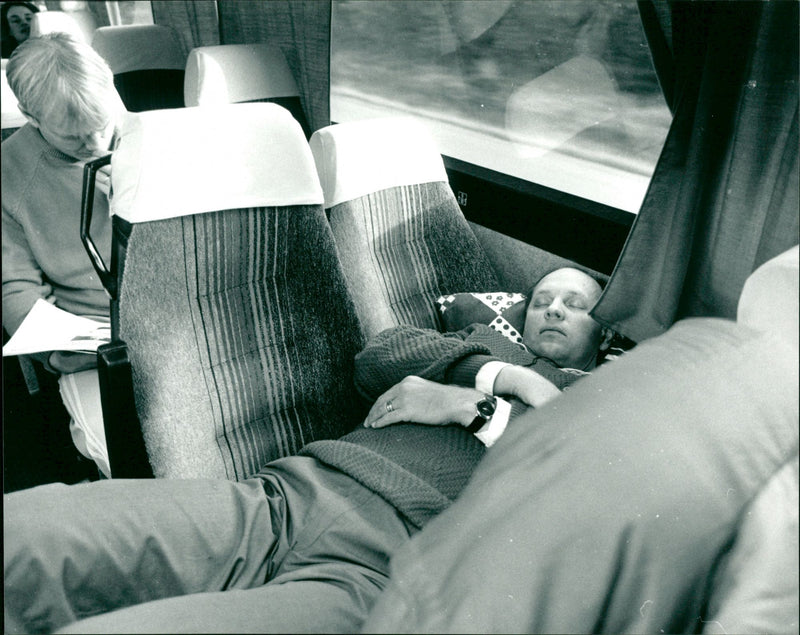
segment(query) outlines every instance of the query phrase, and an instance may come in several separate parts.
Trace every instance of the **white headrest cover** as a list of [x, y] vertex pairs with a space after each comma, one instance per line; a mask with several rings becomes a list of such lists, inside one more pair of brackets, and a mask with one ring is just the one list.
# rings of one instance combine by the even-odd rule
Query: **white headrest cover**
[[128, 114], [122, 126], [118, 145], [112, 156], [112, 183], [111, 212], [130, 222], [142, 222], [220, 210], [262, 206], [278, 206], [322, 204], [323, 198], [310, 151], [301, 127], [287, 110], [274, 104], [252, 103], [150, 111]]
[[800, 246], [795, 246], [759, 266], [746, 280], [740, 296], [737, 312], [737, 321], [756, 330], [776, 332], [792, 341], [797, 346], [800, 330]]
[[78, 23], [67, 13], [59, 11], [41, 11], [32, 15], [30, 30], [30, 37], [38, 37], [48, 33], [61, 32], [68, 33], [80, 41], [87, 42], [86, 35]]
[[187, 60], [184, 88], [184, 99], [187, 106], [207, 105], [217, 103], [232, 103], [279, 97], [296, 96], [300, 93], [284, 56], [279, 47], [268, 44], [242, 44], [199, 47], [192, 50]]
[[391, 117], [338, 124], [320, 129], [311, 136], [310, 143], [320, 180], [324, 191], [326, 208], [378, 191], [392, 187], [441, 181], [447, 182], [447, 176], [441, 156], [430, 134], [422, 124], [411, 118], [401, 117]]
[[125, 25], [119, 26], [100, 27], [93, 33], [92, 46], [106, 61], [114, 74], [140, 70], [185, 70], [186, 56], [177, 33], [170, 27], [163, 25]]

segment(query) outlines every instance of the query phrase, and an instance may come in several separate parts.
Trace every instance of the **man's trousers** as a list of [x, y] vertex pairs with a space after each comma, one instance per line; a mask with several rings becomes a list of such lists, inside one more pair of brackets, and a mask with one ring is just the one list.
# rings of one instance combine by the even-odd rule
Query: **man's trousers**
[[259, 476], [240, 483], [221, 480], [111, 480], [68, 486], [54, 483], [4, 496], [5, 632], [47, 632], [55, 629], [76, 633], [193, 632], [356, 632], [386, 582], [390, 555], [409, 539], [410, 525], [387, 502], [346, 475], [307, 457], [291, 457], [271, 463]]

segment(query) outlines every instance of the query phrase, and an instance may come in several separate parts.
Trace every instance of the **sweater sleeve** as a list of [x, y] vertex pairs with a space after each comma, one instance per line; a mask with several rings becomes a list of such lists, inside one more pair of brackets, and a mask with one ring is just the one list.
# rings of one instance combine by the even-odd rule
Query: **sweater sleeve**
[[3, 206], [2, 215], [2, 293], [3, 325], [11, 336], [15, 332], [37, 299], [50, 297], [53, 288], [45, 281], [44, 276], [35, 259], [22, 227]]
[[372, 402], [384, 392], [410, 374], [441, 383], [448, 383], [448, 370], [457, 363], [473, 356], [479, 359], [492, 354], [487, 344], [475, 341], [466, 342], [464, 332], [442, 333], [435, 330], [406, 326], [398, 326], [386, 330], [375, 336], [355, 358], [355, 384], [360, 394]]

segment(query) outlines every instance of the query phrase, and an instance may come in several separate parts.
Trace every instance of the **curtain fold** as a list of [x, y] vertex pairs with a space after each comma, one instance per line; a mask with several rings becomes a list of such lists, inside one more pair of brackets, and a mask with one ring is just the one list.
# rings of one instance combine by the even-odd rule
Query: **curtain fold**
[[236, 44], [262, 42], [276, 43], [283, 52], [299, 88], [301, 101], [312, 131], [330, 124], [330, 38], [331, 4], [330, 0], [271, 0], [267, 2], [219, 2], [222, 44]]
[[187, 53], [196, 47], [218, 45], [220, 41], [217, 5], [215, 0], [172, 0], [168, 2], [160, 1], [151, 2], [154, 23], [173, 27], [181, 36]]
[[798, 2], [677, 2], [671, 4], [672, 45], [674, 66], [671, 108], [675, 116], [650, 186], [610, 281], [592, 314], [599, 321], [637, 342], [662, 333], [678, 320], [690, 316], [735, 317], [739, 294], [747, 276], [763, 262], [798, 243]]

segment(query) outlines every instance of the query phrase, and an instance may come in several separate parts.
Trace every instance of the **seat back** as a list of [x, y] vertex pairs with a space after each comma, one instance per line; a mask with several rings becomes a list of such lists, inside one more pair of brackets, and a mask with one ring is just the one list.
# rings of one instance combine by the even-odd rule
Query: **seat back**
[[26, 119], [20, 110], [18, 104], [16, 97], [10, 87], [7, 77], [5, 66], [0, 71], [0, 127], [2, 131], [0, 140], [4, 140], [14, 132], [26, 123]]
[[316, 131], [309, 140], [325, 195], [325, 205], [349, 285], [367, 337], [393, 325], [407, 324], [428, 328], [441, 328], [435, 302], [438, 296], [465, 291], [497, 291], [498, 282], [493, 269], [463, 215], [449, 186], [442, 158], [426, 129], [411, 118], [384, 118], [332, 125]]
[[[363, 341], [322, 205], [322, 195], [308, 145], [298, 124], [285, 109], [273, 104], [240, 104], [130, 114], [112, 159], [115, 232], [112, 265], [118, 279], [117, 299], [112, 302], [112, 337], [127, 342], [136, 406], [149, 459], [155, 477], [220, 477], [237, 480], [251, 476], [270, 460], [294, 453], [311, 440], [337, 437], [355, 427], [364, 415], [353, 387], [353, 363]], [[197, 135], [198, 130], [225, 128], [226, 135]]]
[[183, 88], [186, 60], [186, 53], [178, 34], [173, 28], [162, 25], [139, 25], [131, 25], [100, 27], [95, 32], [91, 43], [93, 48], [105, 59], [112, 71], [116, 87], [127, 109], [132, 112], [169, 108], [183, 107]]
[[184, 89], [184, 99], [187, 106], [266, 101], [281, 105], [291, 112], [301, 125], [308, 138], [310, 129], [302, 107], [299, 90], [284, 55], [279, 47], [268, 43], [235, 44], [200, 47], [191, 50], [187, 59]]
[[41, 11], [32, 15], [30, 30], [30, 37], [38, 37], [48, 33], [59, 32], [67, 33], [79, 40], [85, 42], [90, 42], [91, 33], [92, 29], [85, 23], [81, 23], [70, 13], [62, 11]]

